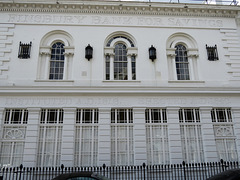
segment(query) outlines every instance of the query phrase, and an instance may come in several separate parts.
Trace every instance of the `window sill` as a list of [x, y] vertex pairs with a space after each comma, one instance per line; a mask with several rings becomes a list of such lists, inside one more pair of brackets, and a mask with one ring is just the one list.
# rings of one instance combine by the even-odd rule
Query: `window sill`
[[167, 82], [172, 83], [205, 83], [205, 81], [195, 80], [170, 80]]
[[136, 80], [103, 80], [104, 83], [139, 83], [142, 81]]
[[74, 80], [35, 80], [35, 82], [74, 82]]

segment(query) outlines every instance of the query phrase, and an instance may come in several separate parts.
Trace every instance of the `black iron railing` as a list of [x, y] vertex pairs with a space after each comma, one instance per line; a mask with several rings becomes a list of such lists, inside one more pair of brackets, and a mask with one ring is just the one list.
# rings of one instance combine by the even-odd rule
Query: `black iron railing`
[[200, 163], [187, 164], [184, 162], [181, 164], [157, 165], [147, 165], [144, 163], [140, 166], [106, 166], [104, 163], [103, 166], [97, 167], [65, 167], [62, 165], [59, 167], [43, 167], [45, 168], [37, 167], [23, 167], [22, 165], [19, 167], [5, 167], [1, 169], [0, 174], [0, 180], [50, 180], [57, 176], [61, 174], [75, 172], [80, 172], [89, 171], [94, 172], [100, 175], [107, 177], [112, 180], [205, 180], [210, 177], [214, 175], [222, 172], [227, 170], [239, 168], [239, 162], [224, 162], [222, 159], [220, 162]]

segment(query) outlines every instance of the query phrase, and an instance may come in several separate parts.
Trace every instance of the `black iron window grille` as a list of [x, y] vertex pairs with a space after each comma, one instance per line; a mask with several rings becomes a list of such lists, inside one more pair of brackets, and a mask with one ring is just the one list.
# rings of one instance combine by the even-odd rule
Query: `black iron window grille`
[[206, 45], [208, 60], [210, 61], [214, 61], [219, 60], [218, 55], [217, 49], [217, 45], [213, 46], [208, 46]]
[[28, 44], [24, 44], [20, 42], [19, 47], [19, 49], [18, 58], [22, 59], [26, 59], [30, 58], [30, 54], [32, 42], [31, 42]]

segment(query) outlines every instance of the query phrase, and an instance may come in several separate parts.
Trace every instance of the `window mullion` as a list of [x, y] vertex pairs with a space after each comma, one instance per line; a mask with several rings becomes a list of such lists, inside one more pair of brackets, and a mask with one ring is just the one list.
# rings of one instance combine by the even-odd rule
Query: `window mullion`
[[130, 141], [129, 136], [130, 138], [129, 133], [130, 129], [130, 125], [127, 125], [127, 129], [126, 127], [127, 131], [127, 140], [126, 138], [127, 144], [127, 154], [128, 164], [126, 165], [130, 165]]
[[151, 124], [149, 125], [149, 129], [150, 133], [149, 131], [150, 135], [150, 146], [151, 150], [150, 148], [151, 152], [151, 161], [152, 163], [154, 159], [153, 150], [153, 136], [152, 132], [153, 134], [152, 130], [153, 132], [152, 128], [153, 128]]
[[199, 125], [194, 125], [195, 129], [196, 143], [197, 150], [196, 148], [197, 151], [198, 159], [197, 161], [200, 161], [201, 160], [200, 156], [201, 158], [200, 154], [200, 150], [199, 141], [198, 131], [199, 129]]
[[69, 79], [68, 78], [68, 56], [65, 54], [61, 55], [64, 56], [64, 60], [63, 61], [64, 65], [63, 74], [63, 80]]
[[55, 140], [54, 145], [55, 143], [54, 150], [54, 154], [53, 165], [56, 166], [57, 153], [58, 137], [59, 139], [58, 134], [58, 133], [60, 126], [59, 125], [59, 121], [60, 109], [58, 109], [57, 112], [57, 120], [55, 126], [54, 130], [55, 128]]
[[48, 127], [44, 126], [43, 125], [43, 130], [42, 145], [41, 159], [41, 163], [40, 166], [42, 167], [44, 163], [45, 152], [45, 148], [46, 138], [45, 140], [46, 136], [46, 128]]
[[14, 150], [15, 142], [11, 142], [11, 146], [10, 159], [10, 164], [13, 164], [13, 154]]
[[152, 123], [152, 109], [149, 109], [149, 123]]
[[162, 125], [163, 121], [163, 112], [161, 108], [160, 110], [160, 116], [159, 123], [161, 123]]
[[131, 60], [131, 56], [129, 53], [127, 56], [127, 61], [128, 73], [127, 71], [128, 76], [128, 80], [132, 80], [132, 67], [131, 63], [132, 65]]
[[224, 119], [224, 121], [229, 123], [228, 113], [227, 112], [227, 108], [225, 108], [224, 111], [226, 119]]
[[91, 144], [92, 146], [91, 149], [91, 166], [93, 166], [93, 161], [94, 147], [94, 142], [95, 144], [94, 137], [94, 127], [93, 124], [91, 128], [92, 130]]
[[114, 123], [118, 123], [117, 114], [118, 116], [118, 110], [117, 109], [113, 110], [115, 111], [115, 118]]
[[11, 124], [12, 122], [12, 118], [13, 110], [11, 108], [10, 110], [8, 122], [8, 124]]
[[166, 163], [165, 158], [166, 158], [165, 155], [166, 155], [165, 150], [165, 145], [164, 141], [165, 143], [164, 138], [164, 128], [162, 124], [160, 126], [162, 132], [161, 135], [162, 135], [161, 139], [162, 153], [162, 159], [163, 157], [162, 162], [165, 163]]
[[79, 150], [78, 154], [79, 156], [78, 161], [79, 159], [78, 164], [80, 166], [82, 166], [81, 159], [83, 158], [81, 156], [82, 152], [81, 154], [82, 148], [81, 149], [82, 145], [82, 142], [83, 144], [82, 139], [82, 130], [83, 128], [82, 123], [79, 127], [78, 125], [79, 130], [78, 128], [79, 132], [79, 138], [78, 136], [79, 140]]
[[20, 124], [23, 124], [24, 114], [24, 110], [22, 108], [21, 113], [22, 111], [21, 116]]
[[45, 116], [43, 124], [46, 124], [47, 123], [48, 113], [48, 109], [45, 109]]
[[58, 135], [58, 131], [60, 127], [61, 126], [56, 126], [56, 124], [54, 130], [55, 128], [55, 140], [54, 145], [55, 143], [54, 150], [54, 160], [53, 165], [55, 168], [56, 165], [57, 153], [57, 149], [58, 145], [57, 147], [58, 143], [58, 137], [59, 139]]
[[84, 112], [82, 108], [80, 111], [81, 112], [80, 115], [80, 124], [84, 123], [83, 122], [83, 114]]
[[217, 109], [214, 109], [215, 118], [215, 122], [219, 122], [217, 114]]
[[189, 164], [189, 158], [190, 160], [189, 156], [188, 143], [187, 134], [187, 130], [190, 128], [186, 125], [183, 125], [184, 131], [185, 147], [186, 149], [186, 159]]
[[185, 146], [186, 150], [186, 154], [187, 162], [189, 161], [189, 155], [188, 146], [187, 131], [189, 128], [187, 124], [184, 123], [186, 123], [185, 114], [185, 109], [183, 109], [182, 112], [183, 121], [184, 125], [183, 126], [184, 132]]
[[94, 108], [91, 112], [92, 116], [90, 117], [92, 117], [91, 126], [92, 131], [91, 144], [92, 144], [91, 151], [91, 166], [93, 166], [94, 158], [94, 142], [95, 144], [94, 133], [95, 133], [94, 130], [95, 130], [94, 126], [94, 122], [95, 116], [94, 117], [95, 113], [93, 112], [95, 112]]
[[117, 159], [118, 155], [119, 152], [117, 147], [118, 141], [118, 126], [116, 125], [114, 125], [115, 133], [115, 140], [114, 138], [115, 142], [115, 165], [119, 164], [118, 163], [118, 157]]
[[110, 73], [110, 80], [114, 80], [114, 57], [112, 53], [110, 56], [110, 71], [109, 69]]

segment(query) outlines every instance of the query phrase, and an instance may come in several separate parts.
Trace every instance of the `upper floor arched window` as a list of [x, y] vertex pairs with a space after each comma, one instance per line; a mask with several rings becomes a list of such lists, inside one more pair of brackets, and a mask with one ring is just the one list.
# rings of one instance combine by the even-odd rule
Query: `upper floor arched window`
[[53, 44], [51, 50], [50, 66], [49, 75], [49, 79], [53, 79], [57, 80], [59, 79], [63, 79], [64, 65], [64, 51], [65, 53], [64, 44], [61, 42], [57, 42]]
[[40, 51], [39, 62], [37, 78], [39, 80], [47, 81], [52, 80], [71, 80], [72, 76], [72, 63], [74, 51], [73, 37], [72, 39], [71, 35], [64, 31], [53, 31], [48, 33], [43, 37], [41, 42], [40, 43]]
[[189, 71], [189, 67], [188, 56], [187, 51], [185, 46], [181, 44], [179, 44], [175, 46], [176, 50], [175, 51], [176, 56], [175, 57], [176, 68], [177, 78], [179, 80], [190, 80]]
[[175, 80], [179, 81], [179, 82], [188, 80], [194, 81], [194, 82], [199, 80], [198, 68], [197, 64], [198, 56], [198, 49], [196, 41], [189, 35], [184, 33], [175, 33], [168, 38], [166, 46], [167, 46], [166, 52], [167, 52], [168, 65], [169, 79], [171, 83], [171, 81], [176, 82]]
[[128, 78], [128, 71], [127, 67], [128, 65], [127, 54], [127, 50], [126, 45], [123, 44], [123, 43], [119, 43], [115, 45], [114, 52], [115, 53], [114, 60], [114, 79], [117, 80], [127, 80]]
[[136, 63], [137, 49], [131, 38], [127, 35], [119, 35], [117, 34], [109, 37], [106, 43], [106, 45], [104, 50], [105, 52], [105, 80], [136, 80]]

